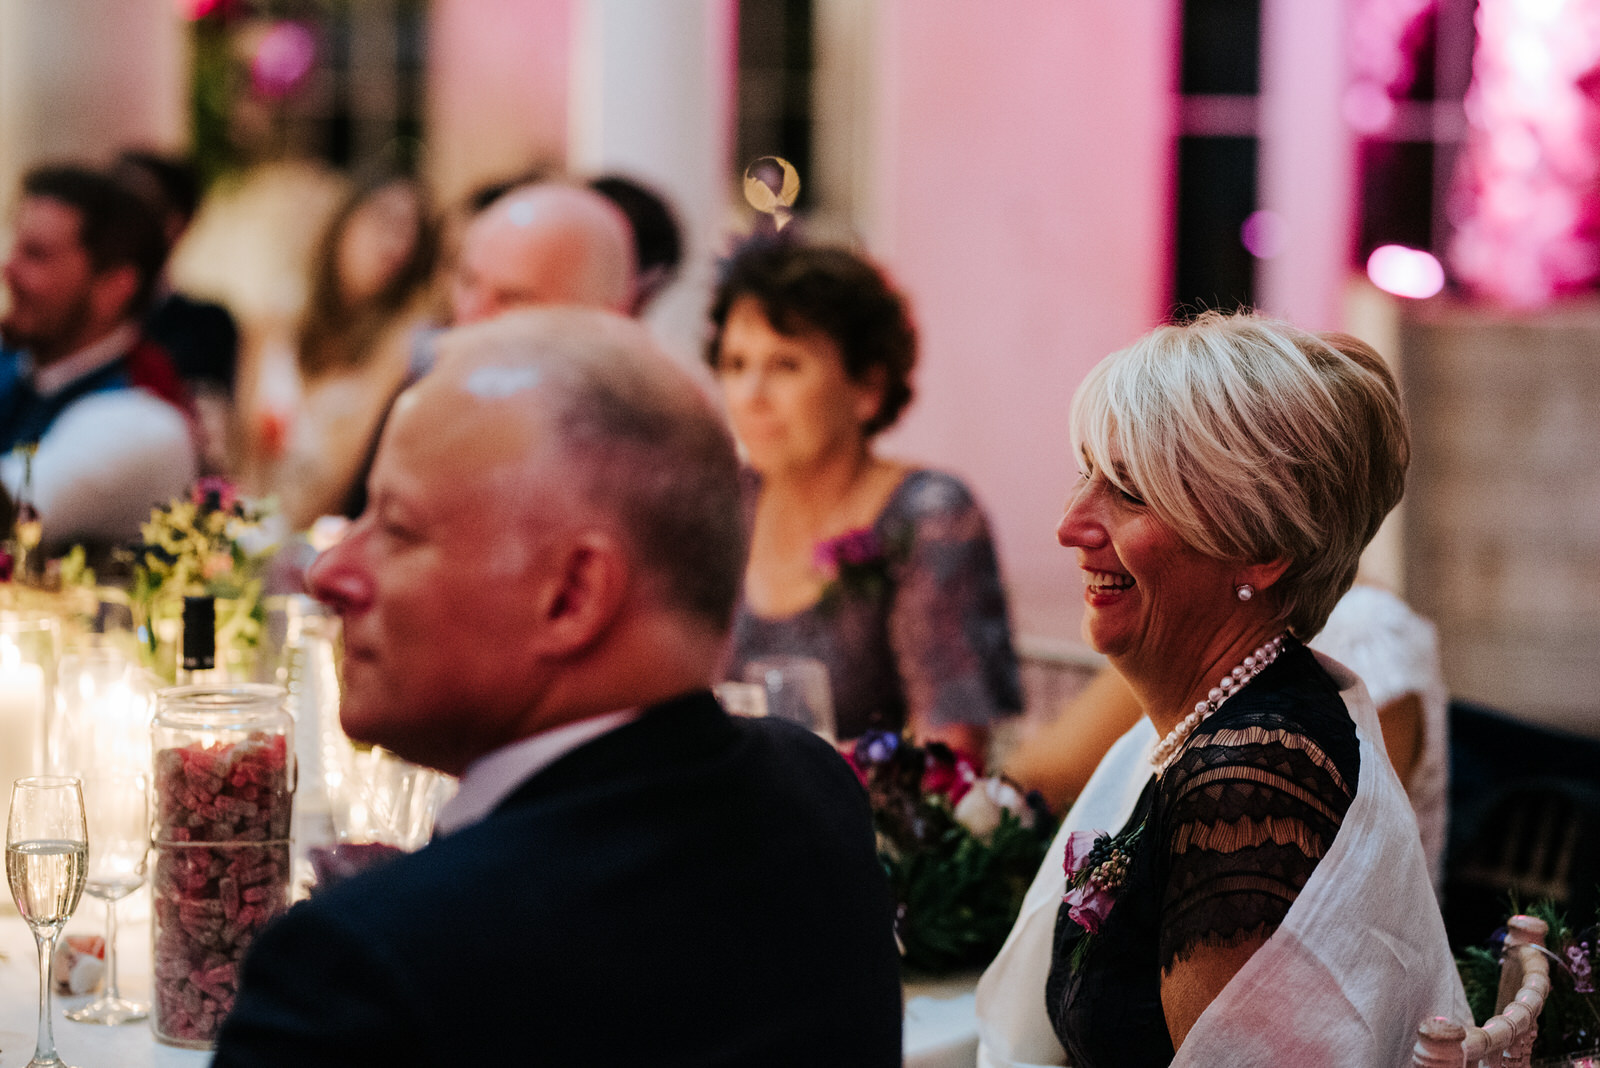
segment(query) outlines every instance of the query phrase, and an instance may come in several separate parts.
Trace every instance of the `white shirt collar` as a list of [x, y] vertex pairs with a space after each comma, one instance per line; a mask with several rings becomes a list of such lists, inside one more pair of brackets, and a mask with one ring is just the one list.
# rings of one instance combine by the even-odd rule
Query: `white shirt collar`
[[527, 780], [572, 750], [636, 719], [640, 714], [639, 709], [628, 709], [588, 718], [545, 731], [502, 747], [472, 762], [464, 771], [457, 794], [441, 809], [435, 823], [435, 835], [451, 834], [483, 819]]
[[124, 322], [99, 340], [84, 347], [45, 368], [36, 369], [32, 376], [34, 389], [42, 396], [49, 396], [58, 392], [79, 378], [98, 370], [122, 356], [132, 348], [138, 336], [138, 328], [133, 322]]

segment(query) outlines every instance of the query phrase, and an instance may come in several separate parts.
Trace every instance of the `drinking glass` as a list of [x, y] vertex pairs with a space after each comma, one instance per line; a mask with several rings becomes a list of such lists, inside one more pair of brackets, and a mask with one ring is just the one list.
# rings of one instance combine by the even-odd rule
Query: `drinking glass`
[[88, 823], [92, 831], [85, 892], [106, 903], [105, 983], [101, 997], [64, 1015], [70, 1020], [82, 1023], [113, 1025], [146, 1019], [149, 1005], [120, 996], [116, 950], [117, 930], [116, 915], [117, 903], [140, 887], [145, 881], [150, 840], [148, 776], [139, 773], [102, 772], [84, 780], [83, 791]]
[[767, 716], [766, 687], [759, 683], [724, 681], [713, 686], [713, 693], [726, 711], [730, 714], [758, 718]]
[[744, 681], [759, 684], [765, 688], [767, 715], [789, 720], [809, 729], [831, 742], [836, 742], [835, 718], [827, 668], [821, 661], [810, 657], [788, 655], [759, 658], [747, 663], [744, 670]]
[[56, 675], [55, 710], [49, 737], [49, 772], [81, 777], [87, 786], [96, 771], [106, 768], [148, 770], [151, 760], [150, 729], [152, 693], [150, 683], [128, 650], [102, 634], [79, 637], [61, 658]]
[[36, 1050], [27, 1068], [64, 1068], [55, 1048], [50, 1013], [53, 957], [60, 934], [81, 899], [87, 871], [87, 831], [80, 779], [70, 777], [50, 776], [19, 778], [13, 785], [7, 830], [6, 870], [12, 895], [20, 913], [34, 934], [39, 954], [40, 995]]

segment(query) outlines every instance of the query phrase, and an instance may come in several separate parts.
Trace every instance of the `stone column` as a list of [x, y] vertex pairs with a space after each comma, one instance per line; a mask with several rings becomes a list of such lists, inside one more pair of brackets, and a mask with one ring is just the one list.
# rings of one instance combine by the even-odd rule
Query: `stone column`
[[1257, 304], [1262, 310], [1313, 330], [1339, 329], [1356, 216], [1353, 136], [1340, 111], [1346, 82], [1344, 4], [1298, 0], [1265, 0], [1262, 8], [1260, 146], [1258, 173], [1260, 208], [1274, 212], [1282, 225], [1283, 242], [1277, 255], [1256, 262]]
[[518, 174], [537, 164], [564, 164], [571, 22], [570, 4], [545, 0], [432, 0], [429, 10], [427, 101], [428, 175], [447, 204], [481, 184]]
[[720, 251], [726, 224], [725, 206], [738, 176], [729, 155], [737, 52], [737, 8], [734, 0], [576, 0], [567, 158], [572, 171], [585, 176], [604, 171], [622, 172], [653, 185], [670, 199], [685, 233], [685, 262], [678, 281], [659, 297], [648, 318], [657, 336], [673, 355], [691, 365], [698, 362], [703, 319], [712, 283], [715, 253]]

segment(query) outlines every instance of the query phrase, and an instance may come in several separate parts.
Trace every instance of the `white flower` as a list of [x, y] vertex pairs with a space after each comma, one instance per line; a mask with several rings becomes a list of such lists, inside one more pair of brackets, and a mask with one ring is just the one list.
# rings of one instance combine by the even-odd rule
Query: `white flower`
[[1023, 828], [1031, 829], [1036, 821], [1036, 813], [1027, 803], [1022, 793], [1010, 782], [996, 778], [991, 778], [984, 781], [983, 786], [985, 791], [994, 802], [1015, 816]]
[[975, 784], [954, 808], [955, 819], [981, 841], [989, 839], [1000, 824], [1002, 813], [1010, 811], [1024, 827], [1031, 827], [1036, 817], [1018, 790], [1008, 782], [998, 778], [987, 778]]
[[990, 794], [987, 787], [992, 780], [986, 780], [977, 784], [966, 793], [955, 807], [954, 814], [957, 821], [979, 839], [988, 839], [999, 826], [1003, 808]]

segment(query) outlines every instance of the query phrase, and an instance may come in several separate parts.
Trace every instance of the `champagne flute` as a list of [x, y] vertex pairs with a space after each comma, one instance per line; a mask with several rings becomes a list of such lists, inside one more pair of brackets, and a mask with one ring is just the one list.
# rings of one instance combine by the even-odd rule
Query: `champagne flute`
[[53, 957], [59, 936], [81, 899], [87, 872], [87, 830], [80, 779], [70, 777], [48, 776], [17, 779], [13, 786], [7, 830], [6, 869], [13, 900], [35, 936], [39, 954], [40, 1000], [36, 1048], [27, 1068], [65, 1068], [55, 1049], [50, 1011]]
[[113, 1025], [146, 1019], [150, 1006], [120, 996], [116, 950], [117, 929], [116, 918], [117, 902], [139, 888], [145, 882], [149, 845], [148, 776], [129, 772], [102, 772], [84, 781], [85, 807], [92, 831], [85, 888], [88, 894], [105, 902], [107, 919], [105, 941], [105, 985], [101, 997], [64, 1015], [74, 1022]]

